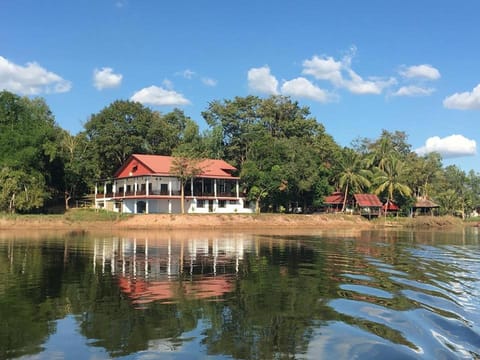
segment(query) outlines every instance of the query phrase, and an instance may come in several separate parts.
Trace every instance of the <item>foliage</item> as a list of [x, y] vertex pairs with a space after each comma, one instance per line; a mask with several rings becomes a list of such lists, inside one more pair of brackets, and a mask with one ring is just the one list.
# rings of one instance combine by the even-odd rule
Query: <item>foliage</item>
[[440, 155], [435, 153], [420, 157], [411, 149], [406, 132], [383, 130], [377, 139], [357, 138], [350, 148], [341, 148], [310, 113], [309, 109], [285, 96], [274, 96], [264, 99], [254, 96], [212, 101], [202, 115], [208, 127], [201, 132], [198, 123], [178, 109], [162, 114], [133, 101], [117, 100], [89, 118], [82, 131], [74, 135], [58, 127], [51, 112], [43, 99], [21, 97], [3, 90], [0, 94], [0, 211], [25, 213], [42, 211], [61, 200], [67, 210], [74, 199], [79, 199], [92, 192], [94, 180], [110, 178], [132, 153], [171, 155], [175, 157], [174, 171], [182, 180], [182, 188], [199, 173], [193, 164], [204, 158], [223, 159], [236, 167], [241, 178], [242, 193], [257, 204], [257, 211], [288, 211], [305, 210], [322, 205], [325, 197], [335, 190], [345, 191], [344, 210], [349, 196], [355, 192], [376, 192], [383, 201], [393, 200], [406, 214], [417, 197], [429, 198], [440, 204], [442, 213], [459, 215], [466, 218], [480, 206], [480, 176], [471, 170], [468, 174], [454, 166], [443, 167]]

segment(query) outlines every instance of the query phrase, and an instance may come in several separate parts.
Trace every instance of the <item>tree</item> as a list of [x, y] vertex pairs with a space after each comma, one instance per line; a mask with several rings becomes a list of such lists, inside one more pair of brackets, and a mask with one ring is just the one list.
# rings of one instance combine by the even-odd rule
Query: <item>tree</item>
[[64, 167], [64, 193], [65, 209], [69, 210], [69, 201], [83, 195], [88, 193], [90, 186], [89, 181], [92, 181], [91, 174], [94, 173], [88, 154], [89, 143], [88, 142], [85, 133], [82, 132], [74, 136], [64, 130], [60, 145], [61, 145]]
[[117, 100], [102, 110], [97, 114], [92, 115], [88, 122], [84, 125], [86, 135], [91, 145], [89, 148], [91, 161], [95, 163], [97, 178], [107, 178], [112, 176], [114, 172], [122, 165], [131, 154], [136, 153], [149, 153], [149, 148], [145, 139], [148, 139], [148, 133], [152, 125], [155, 126], [158, 116], [150, 110], [139, 103], [128, 101], [121, 101]]
[[344, 193], [344, 199], [342, 209], [344, 213], [346, 210], [347, 197], [350, 191], [357, 191], [369, 187], [371, 184], [368, 178], [370, 176], [370, 172], [364, 168], [360, 155], [351, 149], [345, 148], [343, 152], [343, 155], [338, 164], [339, 169], [338, 174], [338, 184]]
[[384, 165], [383, 169], [378, 169], [374, 176], [374, 183], [376, 186], [375, 193], [378, 195], [386, 193], [386, 203], [388, 204], [395, 199], [394, 195], [397, 194], [403, 197], [410, 197], [412, 193], [411, 189], [404, 182], [404, 167], [403, 162], [392, 156]]
[[[13, 194], [15, 194], [15, 208], [25, 212], [43, 207], [46, 199], [54, 198], [62, 189], [63, 167], [61, 160], [58, 143], [61, 130], [55, 123], [53, 115], [44, 100], [40, 98], [33, 98], [21, 97], [3, 90], [0, 94], [0, 163], [2, 167], [8, 169], [4, 174], [4, 178], [15, 183]], [[7, 203], [0, 204], [0, 208], [8, 208], [10, 202], [3, 198]], [[18, 179], [19, 174], [26, 175], [25, 179]], [[17, 185], [27, 191], [19, 191]]]
[[22, 170], [17, 170], [7, 167], [3, 167], [0, 171], [0, 210], [12, 213], [20, 212], [24, 213], [36, 210], [42, 207], [47, 196], [45, 192], [45, 185], [43, 177], [40, 173], [27, 173]]
[[197, 176], [202, 173], [201, 163], [200, 159], [179, 154], [173, 158], [170, 171], [172, 175], [178, 178], [180, 182], [181, 200], [181, 213], [185, 215], [185, 186], [188, 181], [192, 181]]

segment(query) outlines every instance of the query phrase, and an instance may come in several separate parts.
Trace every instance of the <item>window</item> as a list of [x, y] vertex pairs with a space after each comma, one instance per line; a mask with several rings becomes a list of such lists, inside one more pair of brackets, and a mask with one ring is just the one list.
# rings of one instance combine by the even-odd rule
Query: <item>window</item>
[[238, 205], [238, 200], [229, 200], [229, 204], [232, 205]]
[[164, 195], [168, 194], [168, 184], [162, 184], [164, 183], [160, 184], [160, 192], [163, 196]]
[[219, 208], [225, 208], [226, 206], [226, 200], [219, 200], [218, 203]]
[[204, 208], [204, 200], [198, 200], [197, 198], [197, 208]]

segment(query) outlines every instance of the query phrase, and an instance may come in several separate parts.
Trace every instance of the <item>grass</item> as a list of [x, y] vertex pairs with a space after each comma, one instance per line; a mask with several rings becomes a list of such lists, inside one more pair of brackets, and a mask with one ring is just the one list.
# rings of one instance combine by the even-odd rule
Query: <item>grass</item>
[[18, 220], [27, 221], [47, 222], [54, 221], [81, 222], [102, 222], [100, 221], [109, 222], [116, 221], [127, 218], [132, 215], [121, 214], [102, 210], [88, 209], [71, 209], [63, 214], [14, 214], [0, 213], [0, 219], [6, 219], [4, 220], [14, 221]]
[[103, 210], [87, 209], [71, 209], [64, 214], [63, 217], [65, 220], [73, 222], [82, 222], [105, 221], [116, 221], [128, 218], [133, 215], [121, 214], [117, 213]]

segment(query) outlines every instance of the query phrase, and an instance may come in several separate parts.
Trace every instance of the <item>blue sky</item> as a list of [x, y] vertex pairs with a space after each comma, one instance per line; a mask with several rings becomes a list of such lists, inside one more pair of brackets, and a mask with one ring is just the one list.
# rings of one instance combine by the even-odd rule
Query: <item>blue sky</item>
[[480, 171], [477, 145], [480, 141], [480, 55], [478, 18], [480, 2], [476, 0], [448, 1], [434, 0], [412, 1], [357, 0], [328, 2], [318, 1], [224, 1], [102, 0], [65, 1], [3, 0], [0, 5], [0, 88], [22, 95], [45, 97], [59, 125], [74, 134], [81, 131], [88, 118], [117, 99], [133, 99], [165, 114], [177, 106], [199, 123], [201, 129], [207, 128], [200, 114], [211, 101], [252, 94], [264, 97], [274, 94], [288, 95], [310, 109], [312, 114], [341, 145], [348, 146], [358, 137], [377, 138], [383, 129], [406, 131], [409, 143], [421, 154], [436, 150], [445, 156], [444, 165], [455, 164], [466, 170]]

